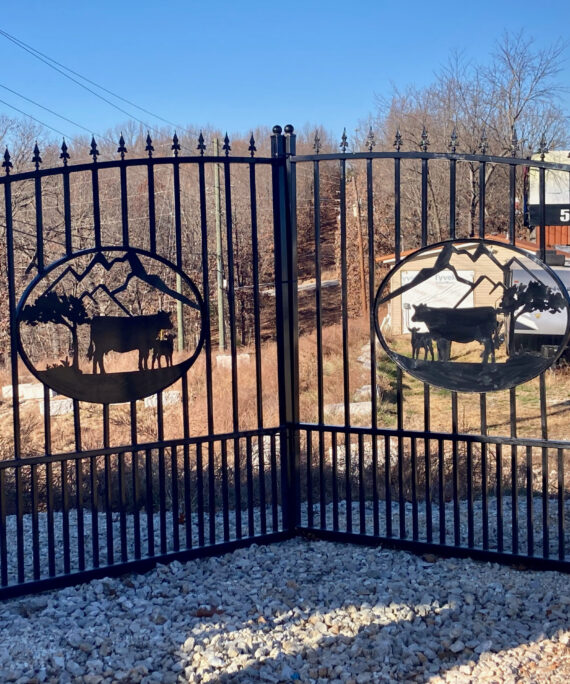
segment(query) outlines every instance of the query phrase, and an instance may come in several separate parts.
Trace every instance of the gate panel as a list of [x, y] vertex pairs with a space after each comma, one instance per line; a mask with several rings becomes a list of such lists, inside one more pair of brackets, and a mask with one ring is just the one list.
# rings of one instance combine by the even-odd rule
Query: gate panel
[[[0, 595], [6, 596], [149, 566], [158, 561], [218, 553], [249, 543], [283, 538], [288, 535], [289, 469], [284, 465], [289, 429], [279, 421], [283, 356], [275, 333], [277, 302], [288, 302], [276, 273], [273, 220], [275, 191], [285, 200], [285, 153], [280, 129], [273, 134], [279, 154], [255, 157], [255, 142], [233, 157], [227, 137], [219, 156], [215, 140], [213, 156], [200, 136], [197, 155], [187, 156], [189, 141], [174, 139], [167, 145], [173, 157], [155, 156], [153, 141], [133, 141], [129, 147], [142, 145], [147, 155], [130, 159], [123, 139], [107, 161], [93, 140], [88, 160], [72, 164], [66, 144], [61, 149], [62, 167], [43, 169], [38, 149], [31, 170], [13, 169], [8, 154], [5, 158], [3, 221], [3, 286], [9, 295], [5, 312], [9, 325], [2, 377], [0, 480]], [[157, 374], [173, 379], [158, 391], [140, 389]], [[159, 308], [168, 312], [172, 328], [152, 329]], [[195, 283], [195, 298], [189, 300], [187, 279]], [[136, 345], [128, 340], [136, 318]], [[62, 381], [69, 396], [55, 394]], [[151, 334], [150, 348], [139, 346]]]
[[[425, 143], [418, 152], [403, 152], [401, 137], [390, 152], [346, 152], [346, 140], [341, 143], [342, 153], [323, 153], [316, 137], [313, 153], [293, 156], [290, 160], [297, 177], [298, 242], [308, 247], [299, 257], [299, 320], [300, 452], [298, 468], [299, 529], [328, 538], [366, 543], [386, 543], [396, 547], [569, 569], [568, 495], [565, 475], [569, 446], [567, 423], [559, 417], [567, 398], [565, 363], [560, 364], [519, 386], [496, 392], [459, 393], [420, 382], [396, 365], [381, 346], [378, 334], [388, 338], [400, 355], [413, 357], [407, 324], [412, 314], [392, 303], [373, 308], [381, 280], [415, 250], [451, 240], [488, 238], [497, 244], [514, 245], [531, 260], [547, 261], [543, 230], [538, 227], [534, 245], [523, 225], [521, 197], [529, 165], [542, 183], [542, 208], [546, 170], [551, 168], [570, 173], [570, 167], [537, 160], [456, 154], [430, 154]], [[506, 313], [508, 302], [502, 293], [495, 306]], [[332, 242], [335, 255], [324, 265], [324, 254]], [[497, 345], [507, 346], [508, 328]], [[481, 347], [473, 342], [470, 354], [480, 354]], [[516, 345], [526, 341], [516, 332]], [[514, 284], [504, 281], [501, 293]]]

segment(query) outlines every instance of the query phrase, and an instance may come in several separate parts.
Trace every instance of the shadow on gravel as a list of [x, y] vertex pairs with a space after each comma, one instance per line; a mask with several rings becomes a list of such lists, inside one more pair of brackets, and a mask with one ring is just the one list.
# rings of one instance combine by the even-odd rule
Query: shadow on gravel
[[[253, 568], [255, 582], [248, 582], [246, 569], [238, 563], [236, 575], [228, 563], [228, 581], [217, 589], [230, 599], [222, 604], [223, 611], [203, 623], [203, 633], [195, 634], [191, 660], [184, 664], [197, 668], [194, 681], [230, 683], [316, 681], [364, 682], [425, 681], [459, 667], [457, 681], [472, 681], [469, 674], [478, 663], [483, 673], [500, 675], [494, 654], [551, 637], [568, 626], [569, 606], [547, 589], [546, 577], [557, 573], [520, 572], [500, 565], [463, 560], [416, 557], [408, 553], [306, 542], [293, 567], [284, 569], [276, 547], [261, 549], [261, 565]], [[238, 601], [249, 620], [236, 623], [231, 603]]]

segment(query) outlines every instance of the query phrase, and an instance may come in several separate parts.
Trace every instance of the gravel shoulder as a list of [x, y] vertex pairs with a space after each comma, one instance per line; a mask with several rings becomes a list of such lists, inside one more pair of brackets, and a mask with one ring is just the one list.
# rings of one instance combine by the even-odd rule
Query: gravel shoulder
[[98, 684], [116, 682], [324, 682], [353, 683], [407, 681], [428, 682], [570, 682], [570, 599], [567, 574], [552, 572], [520, 571], [490, 563], [416, 556], [403, 552], [297, 539], [269, 546], [254, 546], [219, 557], [161, 566], [143, 575], [128, 575], [5, 602], [0, 608], [0, 682], [45, 682]]

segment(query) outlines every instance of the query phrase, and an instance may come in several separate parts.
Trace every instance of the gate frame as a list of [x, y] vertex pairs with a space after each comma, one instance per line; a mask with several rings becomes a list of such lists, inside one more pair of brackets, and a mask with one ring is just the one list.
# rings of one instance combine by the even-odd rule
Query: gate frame
[[[371, 152], [346, 153], [346, 143], [340, 153], [297, 156], [296, 137], [293, 126], [274, 126], [271, 137], [271, 159], [258, 159], [272, 165], [273, 223], [279, 404], [279, 426], [222, 435], [207, 435], [142, 445], [137, 444], [62, 455], [47, 454], [43, 457], [20, 459], [20, 432], [15, 429], [14, 444], [16, 452], [16, 488], [21, 492], [23, 483], [19, 467], [78, 461], [95, 456], [109, 456], [135, 450], [176, 448], [210, 444], [215, 440], [237, 440], [241, 437], [260, 438], [267, 434], [280, 439], [283, 530], [199, 546], [57, 575], [10, 585], [2, 581], [0, 599], [67, 586], [101, 577], [148, 570], [157, 564], [177, 560], [181, 561], [222, 554], [257, 543], [271, 543], [288, 539], [298, 535], [308, 538], [386, 547], [420, 553], [431, 552], [440, 556], [469, 557], [484, 561], [493, 561], [519, 566], [570, 572], [570, 560], [519, 554], [390, 536], [325, 529], [301, 524], [301, 489], [300, 452], [301, 432], [336, 432], [351, 436], [397, 437], [401, 445], [403, 438], [442, 440], [451, 442], [456, 449], [459, 443], [471, 443], [570, 449], [570, 441], [538, 440], [464, 435], [457, 432], [445, 433], [406, 430], [399, 426], [393, 429], [378, 427], [374, 418], [372, 427], [332, 426], [323, 421], [315, 424], [301, 422], [299, 406], [299, 339], [296, 166], [299, 162], [364, 160], [370, 167], [373, 159], [394, 159], [397, 174], [402, 159], [416, 159], [422, 161], [422, 186], [426, 178], [428, 160], [441, 159], [450, 161], [450, 182], [455, 183], [455, 165], [457, 161], [510, 165], [512, 190], [515, 167], [530, 164], [539, 168], [542, 227], [545, 219], [544, 204], [545, 169], [570, 170], [570, 166], [524, 159], [450, 153], [404, 152]], [[98, 163], [94, 154], [94, 163], [68, 167], [66, 157], [62, 168], [32, 171], [10, 176], [10, 158], [5, 156], [6, 175], [0, 181], [5, 187], [7, 258], [9, 275], [14, 273], [13, 230], [11, 207], [11, 184], [20, 180], [34, 180], [41, 193], [41, 176], [60, 175], [68, 189], [70, 171], [92, 171], [96, 168], [118, 168], [121, 172], [121, 190], [126, 186], [126, 167], [149, 164], [148, 160], [126, 160], [123, 153], [120, 160]], [[8, 277], [8, 296], [11, 340], [16, 340], [16, 295], [13, 277]], [[427, 241], [427, 206], [422, 202], [422, 243]], [[514, 197], [511, 192], [509, 236], [514, 240]], [[12, 380], [17, 383], [17, 349], [12, 345]], [[153, 164], [160, 163], [176, 165], [185, 160], [176, 154], [174, 159], [152, 160]], [[396, 252], [399, 258], [399, 194], [395, 206], [397, 219]], [[5, 524], [5, 502], [0, 491], [0, 528]], [[544, 261], [545, 249], [545, 230], [540, 231], [540, 251]], [[217, 163], [217, 157], [202, 157], [191, 161]], [[6, 552], [0, 534], [0, 558], [4, 563]], [[14, 421], [18, 421], [19, 405], [16, 400], [13, 407]], [[0, 487], [4, 481], [5, 464], [0, 463]], [[369, 295], [376, 290], [371, 278]], [[244, 158], [243, 162], [254, 164], [258, 161]], [[375, 411], [377, 401], [373, 397], [372, 404]], [[480, 236], [484, 237], [484, 225], [480, 230]], [[67, 207], [69, 195], [64, 197]]]

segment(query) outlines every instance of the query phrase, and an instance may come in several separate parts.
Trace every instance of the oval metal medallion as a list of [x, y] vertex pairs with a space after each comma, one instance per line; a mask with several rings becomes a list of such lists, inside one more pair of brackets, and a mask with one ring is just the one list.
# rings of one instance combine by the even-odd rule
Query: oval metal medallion
[[376, 331], [383, 347], [396, 364], [421, 381], [450, 390], [466, 392], [484, 392], [508, 389], [534, 378], [548, 368], [564, 351], [570, 335], [570, 302], [566, 286], [570, 283], [570, 268], [561, 266], [555, 270], [547, 266], [532, 253], [498, 241], [469, 239], [443, 242], [418, 250], [399, 263], [385, 278], [378, 289], [375, 302]]
[[106, 404], [133, 401], [155, 394], [178, 380], [193, 364], [200, 352], [204, 337], [204, 305], [197, 287], [184, 273], [167, 260], [143, 250], [118, 247], [103, 247], [87, 250], [55, 262], [33, 280], [19, 302], [16, 313], [20, 353], [29, 370], [41, 381], [56, 392], [79, 400]]

